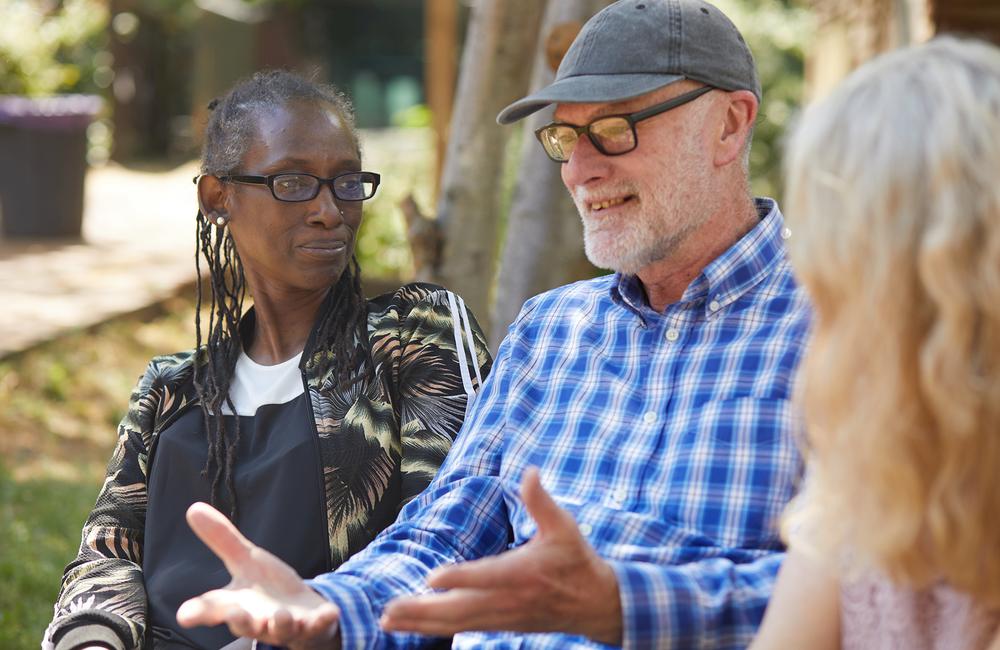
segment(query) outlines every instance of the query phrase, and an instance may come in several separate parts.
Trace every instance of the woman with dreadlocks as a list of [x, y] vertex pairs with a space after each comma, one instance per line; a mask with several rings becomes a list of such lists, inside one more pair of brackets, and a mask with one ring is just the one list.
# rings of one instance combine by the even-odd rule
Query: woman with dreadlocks
[[[219, 648], [235, 641], [224, 626], [186, 630], [176, 625], [175, 610], [187, 598], [228, 583], [228, 572], [185, 524], [184, 511], [195, 501], [209, 501], [228, 515], [247, 536], [309, 577], [334, 569], [393, 521], [400, 508], [428, 485], [460, 427], [468, 402], [491, 364], [482, 333], [459, 297], [438, 287], [414, 283], [382, 297], [365, 300], [353, 251], [365, 201], [375, 193], [380, 175], [363, 169], [350, 106], [341, 93], [286, 72], [267, 72], [241, 82], [214, 106], [206, 131], [198, 188], [197, 247], [207, 266], [211, 289], [208, 325], [197, 315], [197, 350], [153, 359], [134, 391], [98, 502], [84, 526], [79, 556], [68, 565], [44, 644], [58, 650], [86, 648]], [[244, 296], [252, 296], [253, 306], [244, 310]]]

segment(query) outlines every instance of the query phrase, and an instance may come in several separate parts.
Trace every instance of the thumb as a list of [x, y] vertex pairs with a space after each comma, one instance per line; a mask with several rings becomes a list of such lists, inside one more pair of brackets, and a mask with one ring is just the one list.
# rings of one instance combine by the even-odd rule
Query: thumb
[[538, 531], [541, 536], [561, 536], [568, 533], [578, 535], [577, 527], [572, 515], [560, 507], [542, 486], [539, 473], [537, 467], [530, 467], [525, 471], [521, 487], [521, 497], [527, 510], [538, 526]]
[[235, 576], [243, 565], [249, 561], [253, 546], [223, 514], [206, 503], [198, 502], [190, 506], [186, 514], [187, 522], [193, 531], [224, 564], [231, 575]]

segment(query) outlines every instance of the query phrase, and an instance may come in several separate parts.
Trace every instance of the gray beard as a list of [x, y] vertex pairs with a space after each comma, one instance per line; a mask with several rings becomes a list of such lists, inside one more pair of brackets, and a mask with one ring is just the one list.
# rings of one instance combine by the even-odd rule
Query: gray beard
[[643, 268], [653, 263], [670, 257], [694, 229], [693, 223], [679, 232], [663, 235], [652, 241], [647, 241], [639, 247], [629, 250], [620, 250], [621, 246], [598, 246], [594, 241], [594, 236], [588, 233], [588, 228], [584, 220], [584, 245], [586, 257], [596, 267], [628, 275], [635, 275]]

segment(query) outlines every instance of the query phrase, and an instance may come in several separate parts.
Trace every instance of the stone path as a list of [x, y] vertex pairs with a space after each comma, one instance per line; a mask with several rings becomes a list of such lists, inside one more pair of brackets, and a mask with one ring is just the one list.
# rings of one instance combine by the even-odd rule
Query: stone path
[[0, 358], [18, 352], [72, 329], [85, 328], [121, 314], [138, 310], [176, 293], [180, 287], [194, 282], [194, 216], [196, 212], [195, 188], [191, 181], [197, 170], [195, 162], [172, 169], [140, 170], [111, 165], [89, 171], [86, 180], [82, 242], [31, 242], [0, 239]]

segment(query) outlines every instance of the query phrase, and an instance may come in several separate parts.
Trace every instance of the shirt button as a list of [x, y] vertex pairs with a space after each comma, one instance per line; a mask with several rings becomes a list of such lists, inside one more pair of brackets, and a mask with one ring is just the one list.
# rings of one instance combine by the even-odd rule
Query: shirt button
[[613, 497], [615, 501], [620, 502], [624, 502], [627, 497], [627, 493], [625, 489], [619, 488], [613, 493]]
[[680, 334], [678, 330], [674, 328], [671, 328], [666, 331], [665, 336], [666, 340], [672, 342], [676, 342], [679, 338]]
[[788, 240], [791, 236], [791, 231], [788, 227], [784, 227], [781, 231], [780, 235], [783, 240]]
[[710, 311], [714, 312], [718, 311], [721, 307], [720, 303], [714, 300], [710, 302], [708, 306]]
[[581, 534], [585, 537], [589, 537], [593, 533], [593, 529], [591, 524], [585, 522], [578, 525], [579, 530]]
[[643, 419], [644, 423], [649, 424], [654, 423], [657, 419], [656, 413], [652, 411], [648, 411], [643, 415]]

